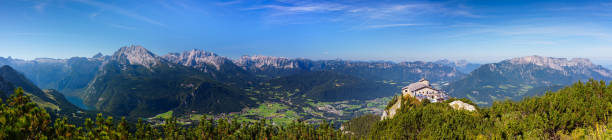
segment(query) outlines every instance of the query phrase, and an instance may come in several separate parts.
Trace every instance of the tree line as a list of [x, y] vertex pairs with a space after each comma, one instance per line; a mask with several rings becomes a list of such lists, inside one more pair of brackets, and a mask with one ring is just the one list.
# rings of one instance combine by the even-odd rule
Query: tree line
[[95, 119], [87, 119], [81, 124], [77, 125], [69, 123], [66, 118], [61, 118], [51, 121], [49, 115], [45, 110], [38, 107], [24, 93], [20, 88], [5, 101], [0, 101], [0, 139], [160, 139], [303, 139], [612, 139], [612, 123], [609, 119], [612, 112], [612, 84], [607, 84], [603, 81], [590, 80], [586, 82], [578, 82], [555, 92], [548, 92], [540, 96], [526, 98], [520, 101], [512, 101], [508, 100], [495, 102], [491, 107], [479, 108], [475, 111], [457, 110], [451, 108], [448, 103], [458, 100], [474, 105], [471, 101], [465, 99], [453, 99], [440, 103], [421, 102], [411, 97], [396, 97], [403, 98], [402, 107], [392, 119], [379, 120], [377, 115], [368, 115], [356, 118], [344, 124], [342, 130], [335, 128], [330, 123], [310, 124], [297, 120], [290, 124], [278, 126], [264, 119], [257, 122], [238, 122], [234, 119], [229, 118], [215, 119], [204, 117], [195, 125], [185, 125], [173, 118], [165, 120], [162, 125], [152, 125], [141, 120], [134, 124], [128, 123], [124, 117], [115, 121], [113, 117], [103, 117], [100, 113]]
[[140, 120], [135, 124], [129, 124], [124, 117], [117, 121], [112, 116], [104, 117], [100, 114], [93, 120], [88, 118], [82, 125], [70, 124], [67, 118], [61, 118], [51, 121], [49, 113], [39, 107], [32, 101], [28, 95], [25, 95], [23, 89], [19, 88], [4, 102], [0, 101], [0, 140], [7, 139], [109, 139], [117, 140], [142, 139], [165, 139], [178, 140], [201, 139], [213, 139], [217, 140], [226, 139], [264, 139], [268, 140], [281, 139], [347, 139], [348, 137], [333, 127], [331, 123], [324, 122], [318, 125], [308, 124], [299, 120], [284, 126], [273, 125], [266, 120], [261, 120], [253, 123], [247, 122], [238, 122], [234, 119], [224, 118], [215, 120], [207, 117], [203, 117], [196, 126], [187, 126], [182, 124], [173, 118], [165, 120], [163, 124], [155, 126]]
[[[520, 101], [498, 101], [493, 103], [491, 107], [485, 108], [479, 108], [475, 111], [457, 110], [451, 108], [448, 103], [458, 99], [453, 99], [440, 103], [416, 102], [412, 99], [403, 99], [402, 107], [394, 118], [373, 122], [366, 138], [371, 139], [612, 139], [612, 123], [609, 119], [612, 112], [612, 85], [606, 85], [605, 81], [590, 80], [586, 82], [578, 82], [555, 92], [548, 92], [543, 95], [534, 97], [527, 97]], [[462, 101], [474, 105], [468, 99], [461, 99]]]

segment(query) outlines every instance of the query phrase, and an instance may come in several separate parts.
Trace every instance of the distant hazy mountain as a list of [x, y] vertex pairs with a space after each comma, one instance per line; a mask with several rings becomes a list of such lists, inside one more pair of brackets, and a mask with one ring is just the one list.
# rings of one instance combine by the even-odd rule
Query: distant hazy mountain
[[380, 82], [376, 82], [353, 76], [329, 71], [317, 71], [313, 72], [304, 72], [292, 75], [274, 79], [267, 81], [273, 85], [279, 85], [280, 89], [286, 92], [297, 91], [301, 91], [293, 96], [301, 96], [305, 98], [323, 101], [332, 101], [358, 99], [370, 99], [376, 97], [382, 97], [391, 96], [398, 92], [399, 92], [397, 85], [391, 85]]
[[5, 99], [12, 94], [17, 87], [21, 87], [27, 94], [32, 96], [31, 99], [41, 107], [46, 109], [49, 111], [56, 112], [60, 114], [67, 114], [74, 113], [80, 109], [68, 102], [65, 98], [61, 93], [50, 90], [42, 90], [35, 85], [22, 74], [18, 72], [9, 66], [4, 66], [0, 67], [0, 92], [3, 92], [2, 98]]
[[612, 69], [612, 65], [604, 65], [602, 66], [608, 69]]
[[206, 74], [190, 67], [185, 66], [172, 63], [150, 52], [144, 48], [139, 46], [131, 46], [129, 47], [123, 47], [113, 54], [110, 59], [104, 62], [101, 68], [82, 96], [86, 104], [93, 106], [97, 109], [121, 115], [144, 117], [148, 117], [171, 110], [184, 110], [216, 113], [220, 112], [239, 111], [252, 103], [249, 98], [233, 88], [214, 80]]
[[457, 69], [459, 71], [465, 73], [469, 73], [478, 68], [482, 64], [471, 63], [465, 60], [451, 61], [452, 60], [442, 59], [444, 60], [439, 60], [434, 62], [434, 63], [441, 64], [453, 67]]
[[[45, 102], [49, 102], [53, 104], [57, 104], [54, 100], [46, 96], [45, 93], [36, 86], [30, 81], [22, 74], [18, 72], [9, 66], [4, 66], [0, 67], [0, 77], [13, 86], [13, 90], [16, 87], [22, 87], [26, 92], [30, 93], [34, 96], [36, 96]], [[14, 91], [9, 91], [10, 94]]]
[[591, 63], [588, 59], [576, 58], [570, 60], [563, 58], [556, 58], [536, 56], [527, 56], [503, 61], [498, 63], [487, 64], [483, 65], [469, 74], [466, 78], [451, 83], [447, 88], [452, 96], [461, 97], [466, 97], [480, 104], [489, 104], [496, 100], [512, 99], [517, 100], [521, 99], [526, 96], [531, 96], [542, 93], [547, 90], [554, 90], [558, 89], [563, 85], [567, 85], [580, 80], [584, 81], [592, 78], [596, 80], [612, 80], [612, 71], [601, 66]]
[[461, 78], [465, 75], [452, 67], [446, 65], [427, 62], [415, 61], [417, 62], [403, 62], [399, 63], [389, 62], [369, 62], [357, 61], [335, 60], [321, 60], [315, 61], [307, 59], [292, 59], [280, 57], [260, 56], [244, 56], [239, 59], [234, 61], [236, 64], [244, 69], [254, 73], [259, 77], [275, 78], [303, 72], [316, 71], [330, 71], [353, 76], [364, 78], [368, 80], [393, 80], [397, 82], [412, 82], [424, 77], [430, 79], [435, 82], [446, 81], [453, 81]]
[[236, 65], [256, 75], [261, 78], [274, 78], [282, 76], [285, 76], [302, 72], [310, 71], [312, 67], [316, 65], [312, 60], [304, 59], [291, 59], [282, 57], [264, 56], [244, 56], [239, 59], [233, 60]]
[[76, 57], [68, 59], [60, 59], [40, 58], [28, 61], [24, 60], [0, 57], [0, 65], [8, 65], [23, 73], [27, 78], [32, 80], [32, 82], [42, 88], [51, 89], [55, 89], [69, 95], [73, 95], [82, 91], [93, 78], [102, 62], [106, 58], [100, 54], [99, 54], [92, 58]]

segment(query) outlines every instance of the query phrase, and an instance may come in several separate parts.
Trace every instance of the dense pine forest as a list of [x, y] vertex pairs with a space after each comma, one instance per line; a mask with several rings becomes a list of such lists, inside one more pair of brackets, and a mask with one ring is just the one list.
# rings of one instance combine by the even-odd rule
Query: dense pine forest
[[[579, 82], [555, 92], [549, 92], [539, 97], [529, 97], [517, 102], [511, 101], [495, 102], [491, 107], [481, 108], [474, 112], [453, 109], [446, 104], [454, 100], [449, 100], [443, 103], [436, 103], [418, 102], [413, 99], [407, 100], [394, 118], [377, 122], [370, 130], [367, 138], [374, 139], [569, 139], [612, 139], [612, 130], [608, 130], [612, 125], [608, 119], [612, 110], [612, 85], [608, 85], [603, 81], [591, 80], [585, 83]], [[472, 104], [469, 100], [462, 99], [462, 101]]]
[[549, 92], [539, 97], [529, 97], [517, 102], [509, 101], [495, 102], [491, 107], [480, 108], [473, 112], [452, 109], [447, 103], [456, 100], [460, 100], [472, 104], [468, 99], [452, 99], [441, 103], [420, 102], [414, 99], [406, 99], [397, 115], [391, 119], [380, 120], [377, 115], [368, 115], [356, 118], [344, 124], [342, 129], [333, 127], [332, 123], [310, 124], [296, 120], [292, 123], [285, 125], [276, 125], [272, 122], [264, 120], [257, 122], [240, 122], [231, 118], [213, 119], [205, 116], [195, 125], [182, 125], [174, 119], [168, 119], [161, 125], [154, 126], [142, 121], [135, 123], [128, 123], [125, 118], [117, 119], [100, 115], [92, 119], [86, 119], [82, 124], [72, 124], [65, 118], [51, 120], [49, 114], [32, 102], [29, 96], [25, 95], [22, 89], [18, 89], [0, 106], [0, 139], [608, 139], [612, 138], [612, 123], [608, 120], [612, 111], [612, 85], [608, 85], [603, 81], [591, 80], [585, 83], [579, 82], [555, 92]]

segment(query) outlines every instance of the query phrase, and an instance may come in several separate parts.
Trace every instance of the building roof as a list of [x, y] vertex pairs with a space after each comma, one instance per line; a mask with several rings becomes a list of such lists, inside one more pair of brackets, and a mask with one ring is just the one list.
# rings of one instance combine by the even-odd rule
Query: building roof
[[439, 91], [439, 90], [432, 87], [428, 84], [422, 81], [428, 81], [424, 79], [420, 79], [422, 80], [419, 80], [419, 82], [413, 83], [407, 86], [402, 88], [404, 91], [404, 89], [408, 89], [411, 93], [412, 92], [425, 88], [429, 88], [434, 90]]
[[415, 82], [417, 83], [413, 83], [401, 89], [407, 89], [411, 92], [415, 91], [419, 89], [426, 88], [424, 87], [428, 87], [430, 86], [426, 84], [421, 82]]
[[418, 82], [429, 81], [424, 78], [421, 78]]

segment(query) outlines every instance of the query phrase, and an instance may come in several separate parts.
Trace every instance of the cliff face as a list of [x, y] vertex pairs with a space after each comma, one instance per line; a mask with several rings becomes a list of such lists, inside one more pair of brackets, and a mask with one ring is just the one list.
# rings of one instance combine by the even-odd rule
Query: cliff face
[[401, 108], [402, 100], [402, 98], [397, 98], [397, 100], [393, 106], [392, 106], [388, 109], [384, 110], [384, 111], [381, 117], [381, 120], [388, 119], [390, 119], [394, 117], [398, 110], [399, 109]]
[[141, 65], [145, 67], [150, 69], [150, 68], [159, 64], [160, 62], [160, 58], [154, 54], [145, 49], [144, 47], [140, 46], [131, 46], [129, 47], [123, 47], [121, 48], [111, 56], [111, 60], [116, 61], [120, 64], [125, 65]]
[[209, 66], [218, 71], [223, 69], [221, 69], [223, 65], [228, 65], [233, 63], [230, 59], [225, 57], [219, 56], [218, 55], [214, 53], [201, 50], [193, 49], [193, 50], [182, 52], [184, 53], [171, 53], [161, 57], [173, 63], [180, 64], [188, 67], [192, 67], [198, 69], [200, 69], [205, 68]]

